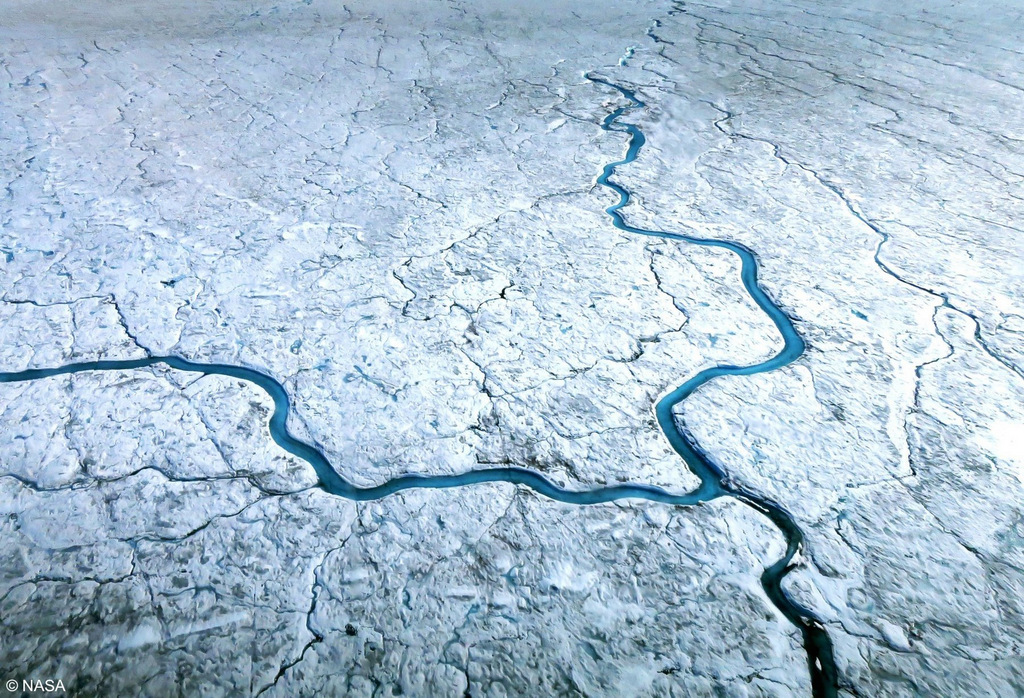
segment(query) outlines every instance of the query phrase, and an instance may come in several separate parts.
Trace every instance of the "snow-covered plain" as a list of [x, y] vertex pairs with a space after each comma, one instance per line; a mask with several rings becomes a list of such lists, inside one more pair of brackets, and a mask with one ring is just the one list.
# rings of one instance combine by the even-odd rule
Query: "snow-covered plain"
[[[762, 285], [794, 320], [808, 351], [779, 371], [711, 382], [680, 407], [680, 423], [738, 482], [783, 504], [804, 529], [808, 545], [785, 587], [827, 625], [844, 694], [857, 695], [1012, 695], [1024, 692], [1024, 377], [1024, 249], [1019, 222], [1024, 216], [1024, 19], [1010, 5], [705, 3], [199, 2], [182, 11], [160, 3], [6, 1], [0, 21], [0, 152], [5, 193], [0, 199], [0, 372], [155, 354], [254, 367], [279, 379], [293, 399], [292, 432], [319, 445], [346, 479], [368, 486], [407, 472], [454, 473], [497, 463], [531, 467], [566, 487], [641, 481], [684, 493], [698, 484], [659, 432], [651, 408], [660, 395], [709, 365], [757, 363], [779, 351], [783, 340], [743, 290], [730, 253], [617, 232], [602, 210], [615, 201], [594, 179], [626, 146], [598, 125], [623, 100], [583, 77], [587, 70], [638, 91], [648, 107], [625, 115], [648, 136], [641, 158], [615, 175], [635, 197], [623, 213], [636, 225], [739, 241], [757, 253]], [[812, 689], [799, 633], [764, 596], [759, 576], [785, 549], [780, 532], [751, 509], [729, 499], [687, 509], [631, 501], [585, 508], [555, 503], [511, 484], [410, 492], [360, 505], [319, 491], [313, 471], [267, 437], [271, 400], [245, 381], [152, 368], [0, 384], [0, 668], [3, 678], [61, 678], [74, 695], [809, 695]]]

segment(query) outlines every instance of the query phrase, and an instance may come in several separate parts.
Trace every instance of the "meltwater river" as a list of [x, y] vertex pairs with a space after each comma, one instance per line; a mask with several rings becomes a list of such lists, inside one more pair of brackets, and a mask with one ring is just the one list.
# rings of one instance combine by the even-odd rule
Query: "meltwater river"
[[270, 436], [280, 447], [308, 463], [317, 474], [320, 486], [328, 493], [354, 501], [377, 500], [404, 490], [417, 488], [448, 489], [484, 483], [502, 482], [529, 488], [550, 499], [574, 505], [592, 505], [628, 499], [644, 500], [688, 507], [723, 497], [735, 498], [768, 517], [788, 541], [785, 555], [762, 572], [761, 583], [772, 604], [802, 633], [815, 697], [832, 698], [838, 694], [838, 681], [830, 639], [819, 620], [782, 590], [782, 582], [803, 544], [804, 535], [792, 516], [777, 504], [733, 482], [678, 425], [672, 410], [698, 389], [716, 377], [761, 373], [784, 367], [803, 355], [804, 345], [791, 320], [758, 284], [758, 265], [753, 251], [738, 243], [631, 226], [621, 211], [630, 201], [629, 191], [612, 180], [617, 168], [635, 161], [647, 139], [637, 125], [620, 120], [627, 113], [645, 106], [633, 90], [587, 74], [587, 79], [597, 86], [614, 90], [628, 102], [609, 113], [599, 124], [604, 131], [625, 133], [629, 140], [624, 158], [605, 165], [596, 182], [618, 195], [618, 201], [605, 209], [615, 227], [627, 233], [662, 238], [688, 244], [725, 249], [737, 255], [741, 262], [741, 282], [755, 303], [769, 316], [784, 338], [784, 349], [766, 361], [746, 366], [718, 365], [698, 373], [663, 397], [655, 407], [657, 420], [667, 440], [702, 484], [694, 491], [678, 495], [658, 487], [642, 484], [623, 484], [585, 489], [562, 488], [536, 471], [518, 467], [490, 467], [452, 475], [405, 474], [372, 487], [358, 487], [340, 475], [319, 448], [290, 434], [286, 423], [291, 404], [285, 388], [276, 379], [253, 368], [226, 364], [194, 362], [178, 356], [151, 356], [139, 359], [80, 362], [57, 367], [0, 373], [0, 382], [20, 382], [91, 371], [125, 371], [161, 364], [180, 371], [229, 376], [255, 384], [268, 393], [275, 406], [269, 425]]

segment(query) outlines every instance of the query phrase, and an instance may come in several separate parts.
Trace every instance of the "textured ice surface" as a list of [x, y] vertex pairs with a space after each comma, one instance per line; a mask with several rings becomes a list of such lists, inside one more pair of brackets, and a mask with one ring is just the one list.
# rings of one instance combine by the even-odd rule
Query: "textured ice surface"
[[[405, 472], [448, 473], [501, 462], [535, 468], [562, 485], [644, 481], [684, 492], [697, 484], [657, 430], [650, 407], [662, 392], [714, 363], [754, 363], [778, 351], [782, 340], [738, 284], [738, 262], [726, 252], [628, 236], [613, 229], [601, 209], [613, 202], [593, 178], [626, 144], [597, 126], [618, 101], [581, 77], [591, 69], [637, 89], [649, 107], [629, 115], [648, 135], [641, 159], [616, 175], [636, 196], [624, 213], [633, 223], [739, 241], [757, 252], [763, 285], [795, 321], [809, 348], [798, 363], [777, 372], [711, 383], [685, 403], [679, 417], [705, 450], [740, 482], [781, 502], [806, 530], [809, 548], [787, 587], [828, 624], [845, 690], [861, 695], [1008, 695], [1024, 691], [1023, 344], [1021, 201], [1024, 176], [1024, 45], [1019, 10], [906, 4], [636, 3], [332, 3], [198, 2], [186, 12], [156, 4], [7, 2], [0, 20], [0, 154], [6, 195], [0, 198], [0, 371], [156, 353], [257, 367], [284, 382], [294, 400], [293, 431], [319, 444], [346, 478], [367, 486]], [[780, 533], [748, 508], [724, 501], [688, 510], [633, 503], [582, 508], [560, 505], [506, 485], [407, 494], [359, 505], [317, 491], [314, 473], [267, 438], [268, 397], [239, 380], [149, 368], [0, 385], [0, 667], [4, 676], [61, 677], [77, 694], [474, 695], [806, 695], [811, 691], [799, 635], [765, 598], [758, 576], [783, 550]]]

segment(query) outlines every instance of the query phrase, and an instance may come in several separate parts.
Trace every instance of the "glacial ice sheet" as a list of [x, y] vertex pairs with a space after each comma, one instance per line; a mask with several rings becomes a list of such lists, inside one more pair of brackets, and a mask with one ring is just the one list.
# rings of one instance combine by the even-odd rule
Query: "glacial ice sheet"
[[[659, 434], [650, 407], [662, 392], [714, 363], [753, 363], [776, 353], [782, 341], [739, 286], [737, 261], [725, 252], [631, 237], [610, 227], [594, 177], [625, 145], [596, 127], [614, 102], [581, 77], [593, 69], [640, 90], [648, 109], [630, 114], [649, 138], [641, 159], [616, 175], [635, 195], [625, 214], [634, 223], [739, 241], [757, 252], [763, 285], [797, 323], [809, 351], [780, 372], [711, 383], [682, 406], [680, 422], [736, 480], [783, 503], [805, 529], [809, 544], [787, 587], [828, 624], [844, 686], [862, 695], [1005, 695], [1024, 692], [1020, 498], [1022, 486], [1021, 288], [1022, 64], [1013, 9], [871, 4], [826, 9], [815, 4], [517, 3], [515, 8], [474, 4], [312, 3], [206, 2], [185, 13], [156, 4], [10, 2], [3, 15], [0, 151], [7, 195], [0, 200], [0, 371], [156, 353], [257, 367], [284, 382], [294, 400], [293, 431], [319, 444], [346, 477], [365, 486], [405, 472], [448, 473], [500, 462], [528, 466], [564, 485], [645, 482], [684, 492], [697, 484]], [[758, 575], [783, 552], [780, 534], [749, 509], [724, 501], [688, 510], [633, 503], [574, 509], [504, 485], [402, 495], [358, 505], [317, 492], [311, 471], [267, 438], [268, 398], [242, 381], [153, 369], [0, 385], [0, 462], [3, 511], [0, 667], [5, 675], [58, 675], [79, 694], [366, 694], [807, 695], [810, 689], [799, 636], [763, 596]]]

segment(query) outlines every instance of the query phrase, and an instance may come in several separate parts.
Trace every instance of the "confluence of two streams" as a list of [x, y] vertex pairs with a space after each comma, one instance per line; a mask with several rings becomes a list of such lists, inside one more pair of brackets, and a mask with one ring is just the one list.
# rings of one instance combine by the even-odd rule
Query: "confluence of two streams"
[[629, 191], [611, 179], [618, 167], [634, 162], [647, 139], [637, 125], [618, 120], [626, 113], [646, 106], [631, 90], [587, 73], [586, 78], [594, 84], [614, 89], [629, 102], [608, 114], [600, 124], [601, 130], [628, 134], [628, 147], [623, 159], [605, 165], [596, 182], [617, 194], [620, 200], [605, 209], [615, 227], [624, 232], [729, 250], [741, 259], [741, 282], [755, 303], [769, 316], [785, 340], [781, 352], [762, 362], [748, 366], [718, 365], [701, 371], [663, 397], [655, 406], [656, 418], [667, 440], [702, 483], [695, 491], [676, 495], [656, 486], [628, 483], [576, 491], [558, 486], [538, 472], [515, 466], [484, 468], [453, 475], [406, 474], [372, 487], [359, 487], [340, 476], [319, 448], [292, 435], [286, 426], [290, 403], [286, 390], [275, 378], [254, 369], [224, 364], [195, 362], [176, 356], [151, 356], [129, 360], [107, 360], [75, 363], [53, 368], [0, 373], [0, 383], [21, 382], [89, 371], [124, 371], [162, 364], [176, 370], [233, 377], [260, 386], [272, 399], [275, 407], [269, 423], [270, 437], [283, 449], [308, 463], [318, 475], [320, 488], [331, 494], [355, 501], [378, 500], [404, 490], [420, 488], [445, 489], [484, 483], [509, 483], [526, 487], [552, 500], [581, 506], [636, 499], [687, 507], [727, 496], [739, 500], [769, 518], [784, 536], [788, 546], [784, 556], [762, 572], [761, 583], [770, 601], [802, 634], [815, 698], [832, 698], [838, 695], [838, 681], [830, 639], [820, 621], [782, 589], [782, 580], [793, 567], [793, 561], [803, 545], [804, 535], [792, 516], [779, 505], [736, 484], [680, 429], [673, 416], [673, 409], [703, 385], [717, 377], [749, 375], [780, 369], [802, 356], [805, 346], [791, 320], [757, 283], [758, 264], [752, 251], [739, 243], [635, 227], [627, 223], [621, 211], [630, 201]]

